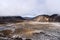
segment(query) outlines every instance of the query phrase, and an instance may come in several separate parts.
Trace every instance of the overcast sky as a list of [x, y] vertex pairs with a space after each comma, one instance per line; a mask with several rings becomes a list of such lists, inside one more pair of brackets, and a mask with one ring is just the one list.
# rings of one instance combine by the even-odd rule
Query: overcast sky
[[34, 16], [44, 14], [49, 14], [58, 13], [59, 15], [60, 11], [60, 0], [0, 0], [0, 16], [11, 16], [9, 15], [14, 16], [12, 15], [16, 16], [14, 15], [21, 16]]

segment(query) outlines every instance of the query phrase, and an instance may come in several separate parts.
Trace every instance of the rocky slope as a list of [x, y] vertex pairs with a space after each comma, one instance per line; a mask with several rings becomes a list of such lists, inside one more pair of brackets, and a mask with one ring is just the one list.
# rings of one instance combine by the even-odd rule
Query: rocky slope
[[60, 22], [60, 15], [56, 14], [52, 14], [54, 15], [39, 15], [33, 18], [32, 20], [38, 22]]
[[42, 22], [49, 22], [49, 16], [47, 15], [39, 15], [37, 16], [32, 19], [33, 21]]
[[20, 16], [0, 16], [0, 23], [12, 23], [19, 22], [23, 22], [25, 19]]

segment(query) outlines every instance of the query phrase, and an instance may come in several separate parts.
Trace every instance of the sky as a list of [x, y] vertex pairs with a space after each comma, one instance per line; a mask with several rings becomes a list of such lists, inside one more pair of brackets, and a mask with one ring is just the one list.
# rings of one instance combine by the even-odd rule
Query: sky
[[0, 16], [27, 16], [31, 17], [43, 14], [48, 14], [49, 15], [58, 13], [56, 14], [59, 14], [60, 12], [60, 0], [0, 0]]

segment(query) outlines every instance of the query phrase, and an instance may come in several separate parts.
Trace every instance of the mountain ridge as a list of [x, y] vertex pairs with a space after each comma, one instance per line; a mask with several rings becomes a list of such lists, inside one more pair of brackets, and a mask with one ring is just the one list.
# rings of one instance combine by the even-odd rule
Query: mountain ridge
[[35, 17], [31, 18], [32, 17], [28, 17], [16, 16], [0, 16], [0, 23], [11, 23], [24, 22], [31, 22], [29, 21], [35, 22], [33, 21], [38, 22], [60, 22], [60, 15], [56, 14], [51, 15], [47, 15], [43, 14], [44, 15], [39, 15]]

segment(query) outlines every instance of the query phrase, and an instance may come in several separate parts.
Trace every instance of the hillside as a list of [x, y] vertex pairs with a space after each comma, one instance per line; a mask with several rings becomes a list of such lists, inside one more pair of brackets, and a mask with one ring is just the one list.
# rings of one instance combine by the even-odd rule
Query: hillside
[[56, 14], [52, 14], [54, 15], [39, 15], [33, 18], [32, 20], [38, 22], [60, 22], [60, 15]]
[[0, 23], [14, 23], [19, 22], [23, 22], [25, 19], [20, 16], [0, 16]]

